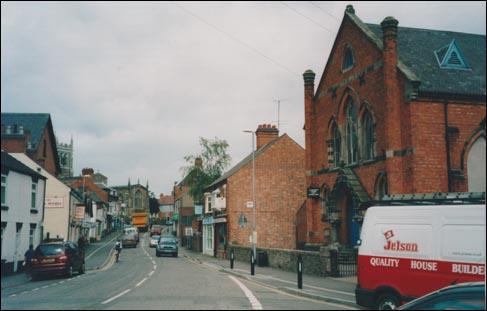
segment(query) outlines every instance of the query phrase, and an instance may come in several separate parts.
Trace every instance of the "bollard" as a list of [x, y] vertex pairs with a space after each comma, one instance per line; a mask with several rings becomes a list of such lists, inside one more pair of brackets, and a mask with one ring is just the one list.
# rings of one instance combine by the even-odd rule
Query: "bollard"
[[233, 269], [234, 267], [234, 250], [232, 247], [230, 255], [230, 268]]
[[253, 251], [251, 254], [251, 274], [252, 276], [255, 275], [255, 259]]
[[298, 277], [297, 282], [298, 280], [298, 289], [302, 289], [303, 285], [302, 283], [303, 283], [302, 277], [303, 271], [303, 265], [302, 256], [300, 255], [298, 255], [297, 266]]

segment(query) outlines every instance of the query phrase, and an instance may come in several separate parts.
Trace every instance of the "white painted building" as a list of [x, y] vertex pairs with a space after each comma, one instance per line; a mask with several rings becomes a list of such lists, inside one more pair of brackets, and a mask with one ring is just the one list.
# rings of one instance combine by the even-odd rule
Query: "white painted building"
[[25, 165], [47, 178], [46, 185], [44, 220], [44, 238], [62, 238], [65, 240], [71, 240], [76, 242], [77, 237], [70, 237], [77, 234], [69, 229], [73, 221], [71, 218], [71, 210], [74, 206], [75, 203], [80, 203], [78, 199], [72, 194], [71, 188], [46, 171], [26, 155], [22, 153], [11, 153], [11, 155]]
[[44, 176], [26, 166], [2, 150], [1, 155], [1, 247], [2, 273], [12, 271], [17, 272], [19, 265], [23, 262], [25, 253], [31, 244], [35, 247], [41, 242], [43, 231], [43, 221], [45, 192], [46, 180]]
[[221, 189], [219, 188], [215, 189], [214, 191], [205, 193], [205, 202], [203, 224], [203, 253], [210, 256], [215, 256], [215, 220], [213, 216], [215, 212], [220, 213], [226, 209], [226, 198], [221, 194], [221, 190], [225, 191], [227, 185], [223, 185]]

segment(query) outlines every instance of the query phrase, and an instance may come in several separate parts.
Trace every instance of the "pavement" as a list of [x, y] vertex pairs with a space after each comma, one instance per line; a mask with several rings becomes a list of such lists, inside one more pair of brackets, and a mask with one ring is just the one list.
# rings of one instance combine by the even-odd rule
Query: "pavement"
[[[120, 232], [115, 231], [110, 234], [106, 236], [99, 241], [90, 243], [85, 250], [85, 263], [86, 271], [91, 271], [101, 269], [106, 265], [111, 257], [111, 253], [115, 244], [115, 240], [120, 234]], [[30, 282], [30, 278], [24, 272], [15, 274], [1, 277], [1, 290], [8, 288], [15, 287]]]
[[355, 289], [357, 282], [356, 276], [339, 278], [313, 276], [304, 274], [303, 277], [303, 289], [298, 289], [297, 284], [297, 273], [285, 271], [269, 267], [263, 267], [255, 266], [255, 276], [250, 275], [250, 263], [234, 261], [234, 269], [230, 269], [230, 261], [194, 252], [181, 247], [180, 254], [196, 263], [212, 267], [222, 272], [278, 290], [294, 295], [343, 305], [347, 305], [357, 309], [363, 309], [355, 303]]

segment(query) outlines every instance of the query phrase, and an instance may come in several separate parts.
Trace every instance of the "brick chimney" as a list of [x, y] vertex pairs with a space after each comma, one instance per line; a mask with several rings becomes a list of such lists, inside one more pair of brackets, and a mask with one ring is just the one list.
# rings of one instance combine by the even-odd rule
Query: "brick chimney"
[[198, 156], [195, 160], [195, 166], [201, 168], [203, 167], [203, 162], [201, 158], [199, 157]]
[[303, 73], [304, 85], [304, 92], [305, 114], [305, 127], [304, 125], [305, 133], [305, 148], [306, 152], [305, 161], [305, 167], [306, 171], [311, 171], [312, 159], [312, 153], [311, 146], [313, 133], [314, 123], [314, 104], [313, 106], [314, 88], [315, 74], [312, 70], [308, 70]]
[[256, 131], [256, 135], [257, 143], [256, 149], [260, 149], [261, 147], [279, 137], [279, 132], [275, 125], [271, 126], [270, 124], [262, 124], [260, 125], [259, 125]]
[[94, 170], [91, 168], [84, 168], [83, 167], [82, 172], [83, 177], [84, 175], [88, 175], [93, 176], [94, 174]]
[[386, 168], [388, 176], [388, 181], [389, 191], [391, 194], [398, 193], [403, 193], [405, 177], [404, 172], [404, 163], [402, 158], [395, 156], [396, 152], [401, 152], [403, 148], [401, 130], [402, 126], [401, 113], [401, 99], [397, 69], [398, 61], [397, 41], [398, 29], [398, 21], [393, 17], [388, 16], [381, 23], [383, 35], [383, 58], [384, 64], [383, 68], [384, 80], [384, 98], [386, 110], [385, 126], [388, 130], [386, 132]]

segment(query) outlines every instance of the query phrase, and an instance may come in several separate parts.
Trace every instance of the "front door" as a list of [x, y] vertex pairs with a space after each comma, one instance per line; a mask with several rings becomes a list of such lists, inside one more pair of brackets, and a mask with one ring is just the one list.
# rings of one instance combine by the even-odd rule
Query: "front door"
[[354, 205], [354, 200], [349, 196], [347, 199], [347, 219], [349, 231], [348, 238], [349, 236], [348, 245], [352, 247], [353, 247], [357, 245], [357, 241], [359, 240], [360, 236], [360, 224], [354, 219], [356, 215], [356, 209]]

